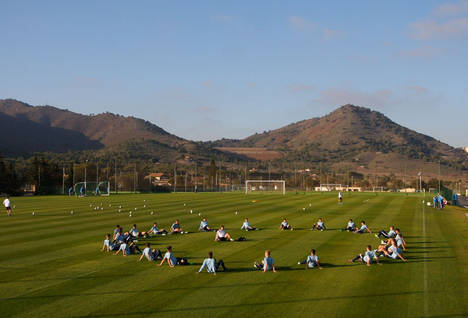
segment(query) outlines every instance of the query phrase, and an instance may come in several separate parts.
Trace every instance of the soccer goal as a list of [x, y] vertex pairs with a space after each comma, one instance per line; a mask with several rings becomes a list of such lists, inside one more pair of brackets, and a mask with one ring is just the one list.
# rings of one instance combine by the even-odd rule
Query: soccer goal
[[381, 186], [376, 186], [375, 188], [374, 186], [372, 191], [375, 192], [384, 192], [384, 188]]
[[344, 189], [341, 184], [320, 184], [320, 185], [317, 190], [317, 188], [316, 187], [316, 191], [324, 192], [329, 191], [343, 191]]
[[110, 194], [110, 182], [106, 181], [103, 181], [98, 183], [96, 182], [80, 182], [75, 184], [74, 187], [74, 191], [76, 196], [88, 196], [92, 195], [101, 196], [109, 196]]
[[280, 193], [284, 195], [286, 193], [285, 188], [285, 181], [283, 180], [246, 180], [245, 183], [245, 193], [247, 194], [252, 192], [265, 193]]

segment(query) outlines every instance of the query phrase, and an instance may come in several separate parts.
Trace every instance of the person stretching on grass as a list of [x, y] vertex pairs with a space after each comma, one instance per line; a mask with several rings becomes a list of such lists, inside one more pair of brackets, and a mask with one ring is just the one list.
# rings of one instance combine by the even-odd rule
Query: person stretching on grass
[[230, 241], [234, 241], [231, 236], [230, 234], [225, 231], [224, 225], [221, 225], [221, 226], [216, 233], [215, 240], [216, 241], [224, 241], [228, 240]]
[[350, 218], [347, 224], [346, 228], [345, 228], [340, 231], [344, 231], [353, 232], [357, 229], [356, 228], [354, 221], [351, 219]]
[[130, 249], [129, 245], [125, 242], [122, 242], [120, 245], [119, 249], [114, 253], [114, 255], [118, 255], [122, 250], [122, 255], [125, 256], [129, 255], [130, 253]]
[[281, 222], [280, 229], [283, 230], [288, 230], [293, 231], [293, 227], [292, 229], [291, 225], [289, 225], [286, 219], [287, 218], [283, 219], [282, 224]]
[[245, 218], [243, 224], [241, 228], [241, 230], [245, 229], [247, 231], [251, 231], [256, 230], [258, 229], [250, 225], [248, 218]]
[[209, 225], [206, 218], [203, 218], [201, 222], [200, 221], [199, 231], [209, 232], [212, 231], [212, 230]]
[[274, 265], [274, 262], [273, 258], [269, 255], [271, 254], [269, 250], [266, 250], [265, 252], [265, 256], [261, 263], [261, 264], [257, 262], [254, 263], [254, 267], [259, 270], [261, 270], [264, 272], [271, 270], [276, 273], [276, 269]]
[[101, 251], [106, 251], [108, 252], [112, 250], [113, 248], [113, 244], [111, 244], [110, 239], [111, 235], [110, 234], [106, 234], [105, 239], [102, 246]]
[[122, 230], [120, 226], [121, 225], [116, 225], [116, 228], [114, 229], [113, 240], [116, 240], [119, 234], [119, 232], [122, 232]]
[[401, 232], [400, 229], [397, 228], [395, 231], [396, 233], [395, 240], [397, 244], [398, 247], [405, 251], [406, 249], [406, 241], [405, 241]]
[[323, 269], [322, 268], [320, 264], [319, 258], [316, 254], [316, 253], [315, 249], [312, 249], [310, 253], [311, 254], [307, 256], [306, 260], [299, 262], [298, 261], [298, 265], [302, 265], [307, 264], [307, 268], [305, 269], [318, 267], [319, 269]]
[[217, 270], [218, 272], [219, 267], [222, 267], [224, 272], [225, 270], [226, 272], [226, 268], [224, 263], [222, 259], [217, 262], [215, 258], [213, 258], [213, 252], [210, 251], [208, 254], [208, 258], [205, 258], [197, 274], [203, 271], [204, 268], [206, 268], [208, 273], [213, 273], [211, 274], [216, 275]]
[[178, 233], [182, 234], [184, 233], [182, 228], [180, 226], [178, 218], [173, 225], [172, 223], [171, 230], [171, 234], [180, 234]]
[[396, 233], [394, 229], [394, 226], [390, 226], [389, 229], [389, 231], [387, 232], [383, 230], [382, 230], [377, 234], [375, 234], [375, 237], [380, 239], [381, 235], [382, 236], [385, 238], [394, 238], [396, 235]]
[[162, 266], [165, 261], [167, 260], [168, 266], [173, 268], [174, 267], [177, 265], [188, 265], [188, 262], [186, 258], [176, 258], [172, 253], [172, 247], [168, 245], [167, 250], [161, 262], [158, 266]]
[[162, 258], [161, 250], [151, 249], [151, 244], [149, 243], [147, 243], [145, 248], [142, 253], [138, 261], [141, 261], [145, 256], [148, 261], [153, 261], [157, 259], [158, 258]]
[[383, 250], [383, 253], [388, 257], [395, 260], [395, 259], [400, 258], [401, 260], [406, 262], [407, 260], [403, 257], [402, 252], [402, 251], [398, 246], [394, 238], [389, 240], [390, 245], [387, 250]]
[[134, 238], [137, 238], [141, 236], [141, 234], [137, 229], [137, 225], [135, 224], [134, 223], [131, 229], [130, 229], [128, 233]]
[[372, 233], [372, 232], [367, 226], [365, 221], [361, 221], [361, 226], [360, 228], [355, 230], [354, 233], [358, 234], [362, 234], [366, 232]]
[[323, 218], [319, 218], [317, 222], [313, 225], [312, 230], [316, 229], [317, 230], [324, 231], [326, 228], [324, 223], [322, 219]]
[[377, 264], [381, 265], [376, 254], [376, 250], [372, 250], [371, 246], [369, 245], [366, 246], [366, 251], [364, 254], [360, 254], [358, 255], [353, 259], [351, 260], [350, 258], [349, 262], [354, 262], [359, 259], [369, 267], [374, 259]]
[[158, 228], [158, 224], [155, 222], [148, 232], [144, 233], [146, 235], [151, 235], [149, 236], [158, 235], [166, 235], [167, 233], [168, 232], [164, 229], [160, 229]]

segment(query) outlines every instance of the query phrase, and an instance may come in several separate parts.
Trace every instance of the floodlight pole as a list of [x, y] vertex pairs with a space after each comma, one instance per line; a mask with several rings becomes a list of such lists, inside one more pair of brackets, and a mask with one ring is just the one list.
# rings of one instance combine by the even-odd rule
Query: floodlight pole
[[66, 193], [65, 192], [64, 186], [65, 186], [64, 182], [65, 178], [65, 171], [64, 164], [62, 164], [62, 194]]
[[85, 193], [86, 195], [87, 185], [87, 166], [88, 160], [86, 160], [85, 167]]
[[441, 188], [441, 162], [439, 158], [439, 162], [438, 177], [438, 191], [440, 194]]

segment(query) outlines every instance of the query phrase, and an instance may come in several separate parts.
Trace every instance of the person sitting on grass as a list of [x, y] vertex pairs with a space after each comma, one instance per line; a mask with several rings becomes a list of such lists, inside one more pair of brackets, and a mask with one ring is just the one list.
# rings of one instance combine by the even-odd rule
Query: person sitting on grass
[[228, 240], [230, 241], [234, 241], [231, 236], [230, 234], [225, 231], [224, 225], [220, 225], [222, 226], [217, 230], [215, 238], [215, 241], [224, 241]]
[[318, 223], [313, 224], [312, 230], [316, 229], [317, 230], [324, 231], [326, 228], [322, 218], [319, 218], [317, 222]]
[[368, 266], [370, 266], [374, 259], [377, 264], [381, 265], [376, 254], [376, 250], [372, 250], [372, 249], [371, 245], [368, 245], [367, 244], [365, 253], [357, 255], [354, 259], [348, 261], [350, 262], [354, 262], [359, 259]]
[[125, 256], [129, 255], [130, 253], [130, 249], [129, 245], [125, 242], [122, 242], [119, 247], [119, 248], [114, 254], [114, 255], [118, 255], [122, 250], [122, 255]]
[[162, 255], [160, 250], [158, 249], [151, 249], [151, 244], [149, 243], [147, 243], [145, 248], [142, 253], [138, 261], [141, 261], [145, 256], [148, 261], [153, 261], [159, 258], [162, 258]]
[[382, 230], [377, 234], [375, 234], [375, 237], [380, 239], [382, 235], [385, 238], [394, 238], [396, 235], [396, 233], [394, 229], [394, 226], [390, 226], [389, 229], [389, 231], [387, 232], [383, 230]]
[[141, 233], [138, 231], [136, 223], [135, 225], [134, 223], [131, 229], [130, 229], [128, 233], [134, 238], [137, 238], [141, 236]]
[[113, 234], [114, 232], [113, 240], [117, 240], [116, 239], [118, 236], [119, 232], [122, 232], [122, 230], [120, 226], [121, 225], [116, 225], [116, 229], [115, 227]]
[[309, 268], [313, 268], [318, 267], [319, 269], [323, 269], [322, 268], [320, 264], [319, 258], [316, 254], [316, 253], [315, 249], [312, 249], [310, 253], [311, 254], [307, 256], [306, 260], [299, 262], [298, 261], [298, 265], [302, 265], [307, 264], [307, 269]]
[[113, 249], [113, 245], [110, 240], [111, 235], [110, 234], [106, 234], [105, 239], [102, 246], [101, 251], [105, 251], [109, 252]]
[[280, 229], [283, 230], [289, 230], [293, 231], [293, 227], [292, 229], [291, 225], [289, 225], [286, 219], [287, 218], [284, 218], [280, 226]]
[[346, 228], [345, 228], [340, 231], [344, 231], [353, 232], [357, 229], [356, 228], [354, 221], [351, 219], [350, 218], [347, 224]]
[[113, 243], [116, 244], [120, 244], [124, 242], [125, 240], [125, 236], [122, 232], [122, 230], [120, 227], [118, 231], [114, 236], [114, 240]]
[[406, 249], [406, 241], [405, 241], [401, 232], [399, 228], [398, 227], [395, 231], [396, 234], [395, 239], [396, 242], [398, 247], [402, 249], [404, 252]]
[[254, 263], [254, 267], [259, 270], [261, 270], [264, 272], [271, 270], [274, 272], [276, 272], [276, 268], [275, 267], [273, 258], [270, 256], [271, 254], [269, 250], [266, 250], [265, 252], [265, 256], [261, 263], [261, 264], [257, 262]]
[[389, 245], [388, 249], [383, 251], [384, 255], [388, 257], [395, 260], [395, 259], [400, 258], [401, 260], [406, 262], [407, 261], [404, 257], [403, 258], [402, 251], [398, 246], [395, 240], [396, 239], [389, 239], [390, 247]]
[[171, 234], [183, 234], [184, 232], [182, 228], [180, 226], [179, 221], [177, 218], [174, 223], [174, 225], [173, 223], [171, 227], [170, 231], [171, 229]]
[[188, 265], [188, 262], [186, 258], [177, 258], [173, 255], [172, 250], [172, 246], [168, 246], [167, 249], [167, 251], [164, 256], [161, 262], [158, 266], [162, 266], [165, 261], [167, 260], [168, 266], [173, 268], [174, 267], [178, 265]]
[[366, 232], [372, 233], [372, 232], [367, 226], [365, 221], [361, 221], [361, 226], [360, 228], [355, 230], [354, 233], [358, 234], [362, 234]]
[[204, 268], [206, 268], [207, 272], [212, 274], [215, 275], [219, 268], [220, 267], [222, 267], [224, 272], [225, 270], [226, 272], [226, 268], [224, 263], [222, 259], [217, 262], [215, 258], [213, 258], [213, 252], [210, 251], [208, 254], [208, 258], [205, 258], [197, 274], [203, 271]]
[[158, 225], [155, 221], [153, 224], [153, 225], [148, 232], [144, 233], [145, 236], [162, 235], [166, 235], [167, 233], [168, 232], [164, 229], [158, 229]]
[[209, 225], [206, 218], [203, 218], [201, 222], [200, 221], [199, 231], [209, 232], [212, 231], [212, 230]]
[[247, 231], [251, 231], [256, 230], [258, 229], [250, 225], [248, 218], [245, 218], [243, 224], [241, 228], [241, 230], [245, 229]]

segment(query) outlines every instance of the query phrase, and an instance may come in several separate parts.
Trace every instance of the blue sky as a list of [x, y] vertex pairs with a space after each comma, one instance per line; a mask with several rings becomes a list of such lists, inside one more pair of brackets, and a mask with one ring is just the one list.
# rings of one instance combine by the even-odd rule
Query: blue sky
[[107, 111], [144, 118], [179, 136], [196, 140], [210, 140], [223, 137], [242, 138], [256, 132], [278, 128], [295, 121], [323, 115], [346, 103], [366, 106], [384, 113], [396, 122], [456, 146], [468, 146], [468, 102], [468, 1], [129, 1], [3, 1], [0, 6], [0, 98], [14, 98], [35, 105], [47, 104], [87, 114]]

